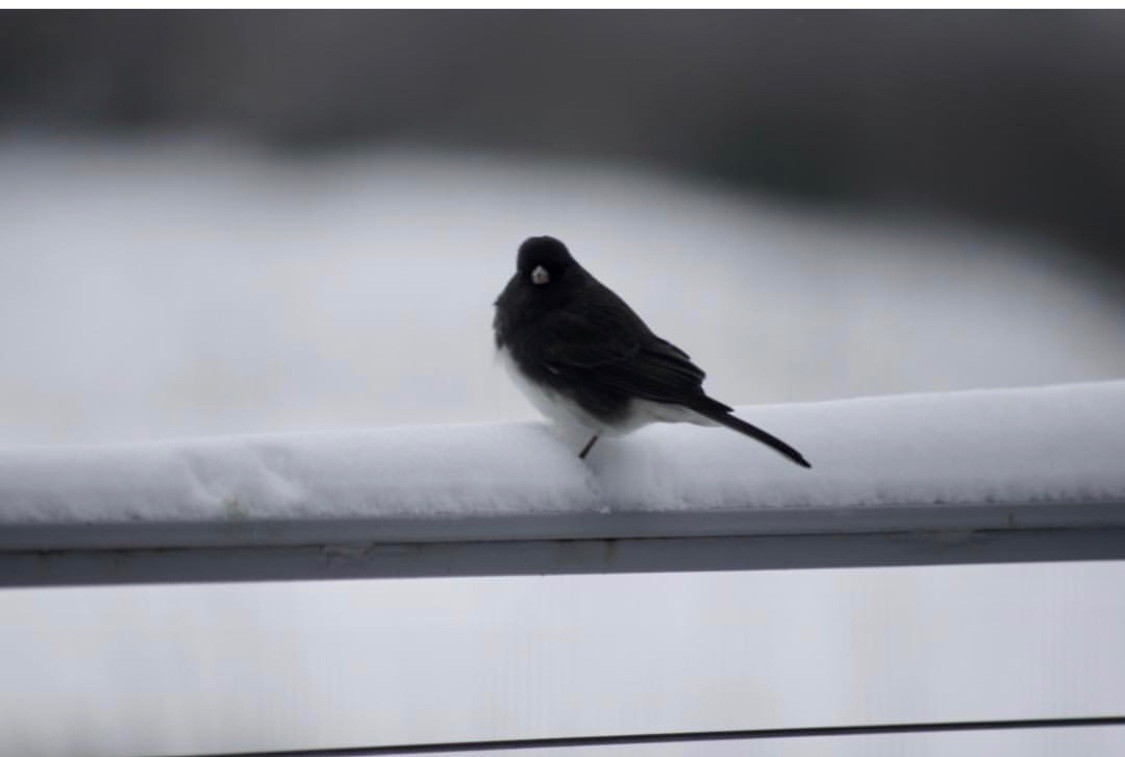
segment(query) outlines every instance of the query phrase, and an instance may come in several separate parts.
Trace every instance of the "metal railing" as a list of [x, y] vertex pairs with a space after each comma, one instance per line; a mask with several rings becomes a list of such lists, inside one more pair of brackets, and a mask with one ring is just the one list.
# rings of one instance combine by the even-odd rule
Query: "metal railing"
[[761, 509], [713, 513], [600, 513], [481, 517], [461, 519], [376, 519], [21, 525], [0, 527], [0, 586], [25, 586], [399, 577], [462, 576], [845, 567], [1125, 559], [1125, 503], [979, 504], [960, 506], [782, 510]]

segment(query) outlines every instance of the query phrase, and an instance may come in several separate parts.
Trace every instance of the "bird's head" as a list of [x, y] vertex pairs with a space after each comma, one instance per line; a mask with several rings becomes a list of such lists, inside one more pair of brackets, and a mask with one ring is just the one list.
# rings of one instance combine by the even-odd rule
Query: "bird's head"
[[540, 236], [527, 238], [520, 246], [517, 259], [517, 276], [525, 283], [536, 289], [546, 291], [557, 289], [567, 278], [568, 273], [578, 267], [576, 262], [562, 242], [550, 236]]

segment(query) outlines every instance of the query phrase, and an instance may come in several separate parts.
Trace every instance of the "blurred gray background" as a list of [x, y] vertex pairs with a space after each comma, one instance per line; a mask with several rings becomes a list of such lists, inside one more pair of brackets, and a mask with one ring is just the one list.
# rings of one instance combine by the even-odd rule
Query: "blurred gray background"
[[1026, 228], [1078, 245], [1089, 259], [1117, 260], [1125, 241], [1122, 207], [1125, 174], [1125, 13], [1114, 11], [828, 11], [620, 12], [553, 11], [7, 12], [0, 23], [0, 105], [4, 126], [111, 131], [125, 136], [152, 129], [216, 129], [284, 150], [316, 151], [372, 142], [510, 151], [657, 165], [806, 203], [891, 206], [955, 212]]
[[660, 334], [685, 347], [709, 373], [708, 389], [731, 404], [1101, 380], [1125, 376], [1125, 190], [1125, 12], [661, 11], [8, 11], [0, 14], [0, 401], [0, 444], [98, 442], [191, 435], [422, 423], [481, 422], [536, 417], [491, 361], [491, 302], [511, 272], [515, 248], [529, 234], [560, 236], [591, 271], [625, 297]]

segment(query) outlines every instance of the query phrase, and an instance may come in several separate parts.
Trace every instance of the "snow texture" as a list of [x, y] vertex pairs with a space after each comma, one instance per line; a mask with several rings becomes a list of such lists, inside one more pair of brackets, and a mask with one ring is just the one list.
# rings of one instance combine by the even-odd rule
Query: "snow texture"
[[725, 429], [678, 425], [654, 425], [625, 438], [601, 441], [585, 464], [576, 458], [576, 446], [542, 423], [401, 428], [309, 434], [227, 437], [96, 447], [0, 448], [0, 524], [61, 524], [160, 521], [328, 520], [342, 518], [477, 518], [482, 516], [683, 511], [751, 511], [782, 508], [853, 508], [996, 504], [1125, 503], [1125, 381], [1038, 388], [894, 396], [815, 403], [739, 408], [740, 416], [775, 433], [801, 450], [815, 468], [802, 470], [756, 442]]

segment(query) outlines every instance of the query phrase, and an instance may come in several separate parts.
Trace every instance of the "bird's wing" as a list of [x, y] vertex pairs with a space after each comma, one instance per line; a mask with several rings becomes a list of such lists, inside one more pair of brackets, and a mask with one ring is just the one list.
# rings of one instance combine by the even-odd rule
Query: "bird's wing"
[[631, 311], [612, 308], [585, 317], [563, 312], [557, 313], [544, 325], [549, 336], [543, 355], [544, 363], [550, 371], [630, 396], [662, 402], [682, 402], [699, 394], [705, 373], [692, 363], [684, 352], [670, 343], [653, 335]]
[[607, 309], [601, 312], [592, 312], [587, 316], [581, 316], [565, 311], [555, 311], [540, 324], [540, 334], [546, 346], [543, 351], [544, 362], [550, 367], [558, 369], [595, 369], [629, 360], [639, 354], [643, 335], [638, 328], [613, 310]]

